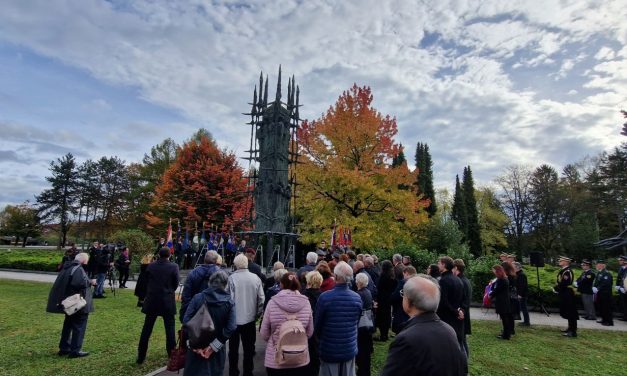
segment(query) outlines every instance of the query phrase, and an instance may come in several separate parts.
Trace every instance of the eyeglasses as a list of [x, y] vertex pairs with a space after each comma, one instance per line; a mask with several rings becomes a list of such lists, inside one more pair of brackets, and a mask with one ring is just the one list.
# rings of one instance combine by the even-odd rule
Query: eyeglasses
[[403, 297], [404, 297], [404, 292], [402, 288], [400, 291], [400, 296]]

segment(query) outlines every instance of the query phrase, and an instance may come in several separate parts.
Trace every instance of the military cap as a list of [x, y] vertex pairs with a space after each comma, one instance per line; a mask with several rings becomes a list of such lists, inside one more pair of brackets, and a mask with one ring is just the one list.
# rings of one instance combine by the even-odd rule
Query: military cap
[[515, 260], [516, 256], [515, 254], [508, 254], [507, 257], [510, 258], [514, 258]]
[[510, 256], [506, 253], [502, 253], [498, 256], [501, 257], [507, 257]]
[[581, 263], [581, 264], [585, 264], [590, 266], [592, 264], [590, 260], [588, 259], [583, 259]]
[[621, 255], [618, 257], [618, 261], [619, 260], [627, 261], [627, 256], [625, 255]]
[[564, 260], [570, 262], [572, 261], [572, 259], [568, 257], [564, 256], [559, 256], [558, 261], [560, 261]]
[[603, 259], [597, 259], [596, 262], [598, 264], [604, 264], [607, 262]]

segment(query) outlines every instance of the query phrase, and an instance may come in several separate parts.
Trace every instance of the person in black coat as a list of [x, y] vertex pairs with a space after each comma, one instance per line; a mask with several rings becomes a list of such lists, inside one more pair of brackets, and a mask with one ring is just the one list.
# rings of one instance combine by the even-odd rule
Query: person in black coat
[[[312, 311], [315, 312], [318, 299], [322, 293], [320, 289], [323, 279], [322, 275], [318, 271], [314, 271], [308, 272], [305, 277], [306, 281], [306, 288], [303, 294], [308, 298]], [[319, 376], [320, 360], [318, 356], [318, 341], [315, 332], [308, 340], [308, 347], [310, 359], [310, 362], [307, 366], [306, 375], [311, 376]]]
[[440, 298], [436, 281], [428, 277], [417, 276], [407, 280], [403, 290], [403, 307], [406, 313], [411, 317], [405, 326], [390, 345], [386, 362], [381, 373], [382, 376], [446, 375], [451, 376], [464, 375], [467, 364], [466, 358], [459, 346], [455, 332], [450, 326], [440, 320], [435, 311]]
[[143, 303], [142, 312], [146, 315], [139, 342], [137, 362], [139, 364], [143, 363], [145, 359], [148, 347], [148, 343], [156, 320], [158, 316], [163, 317], [166, 335], [166, 349], [168, 354], [176, 347], [175, 332], [175, 317], [176, 311], [175, 292], [178, 287], [179, 281], [179, 270], [177, 265], [169, 261], [170, 251], [168, 248], [162, 248], [159, 252], [159, 259], [155, 262], [149, 265], [146, 270], [147, 288], [146, 296]]
[[[49, 294], [46, 311], [53, 313], [61, 313], [65, 315], [59, 346], [58, 356], [69, 355], [70, 358], [83, 357], [90, 353], [81, 351], [89, 313], [93, 311], [92, 295], [90, 290], [90, 286], [95, 285], [95, 281], [89, 279], [87, 274], [84, 269], [88, 263], [89, 257], [87, 253], [79, 253], [73, 261], [66, 262], [57, 277]], [[87, 304], [80, 310], [71, 315], [67, 315], [60, 304], [64, 299], [77, 293], [81, 295], [85, 300]]]
[[526, 275], [523, 270], [522, 265], [518, 262], [514, 262], [513, 264], [516, 271], [516, 291], [517, 291], [519, 307], [523, 317], [523, 322], [518, 325], [525, 326], [530, 326], [530, 320], [527, 306], [527, 302], [529, 293], [528, 284], [528, 279]]
[[463, 342], [462, 344], [467, 357], [469, 355], [469, 349], [466, 336], [471, 334], [470, 308], [470, 304], [472, 296], [472, 289], [471, 284], [469, 280], [465, 275], [465, 262], [461, 259], [455, 259], [454, 262], [454, 267], [453, 272], [462, 282], [464, 289], [464, 295], [462, 305], [461, 307], [464, 313], [464, 331]]
[[556, 285], [554, 287], [554, 291], [558, 294], [560, 303], [559, 305], [561, 317], [568, 320], [568, 328], [564, 331], [563, 335], [567, 337], [577, 337], [577, 321], [579, 317], [576, 304], [574, 288], [573, 290], [574, 275], [570, 267], [571, 259], [561, 255], [558, 260], [559, 265], [562, 267], [558, 273]]
[[392, 309], [392, 331], [397, 334], [401, 331], [405, 323], [409, 320], [409, 316], [405, 312], [403, 308], [403, 298], [401, 292], [403, 288], [406, 281], [410, 278], [416, 275], [416, 270], [413, 266], [409, 266], [404, 268], [403, 274], [404, 278], [403, 280], [399, 281], [396, 288], [390, 297], [390, 302]]
[[119, 272], [119, 288], [126, 288], [126, 282], [128, 281], [130, 268], [131, 259], [129, 253], [128, 247], [123, 247], [121, 252], [118, 258], [115, 263], [115, 267]]
[[[356, 356], [355, 361], [357, 368], [356, 376], [370, 376], [371, 370], [371, 358], [374, 350], [372, 334], [374, 330], [374, 326], [370, 327], [358, 327], [358, 352]], [[359, 273], [356, 277], [357, 292], [362, 300], [362, 315], [368, 315], [372, 318], [373, 299], [371, 293], [367, 288], [369, 277], [367, 273]]]
[[501, 265], [495, 265], [492, 269], [496, 277], [496, 281], [492, 285], [489, 295], [494, 303], [496, 313], [500, 316], [503, 328], [502, 334], [498, 335], [497, 338], [507, 340], [509, 340], [514, 331], [514, 322], [511, 310], [510, 290], [509, 283], [506, 273]]
[[387, 341], [392, 318], [390, 297], [398, 284], [398, 282], [395, 277], [392, 263], [385, 259], [381, 264], [382, 269], [377, 288], [377, 303], [376, 326], [379, 330], [380, 336], [377, 340], [382, 341]]
[[437, 310], [437, 313], [441, 320], [448, 324], [455, 330], [460, 346], [463, 346], [464, 330], [464, 317], [462, 308], [464, 295], [464, 286], [460, 279], [453, 274], [454, 262], [452, 258], [445, 256], [440, 257], [437, 264], [441, 274], [439, 281], [441, 294], [440, 297], [440, 303]]
[[593, 290], [592, 291], [593, 285], [596, 275], [591, 269], [591, 261], [587, 259], [583, 259], [581, 265], [583, 272], [574, 284], [578, 291], [581, 295], [582, 301], [586, 315], [583, 319], [587, 320], [596, 320], [596, 314], [594, 305]]

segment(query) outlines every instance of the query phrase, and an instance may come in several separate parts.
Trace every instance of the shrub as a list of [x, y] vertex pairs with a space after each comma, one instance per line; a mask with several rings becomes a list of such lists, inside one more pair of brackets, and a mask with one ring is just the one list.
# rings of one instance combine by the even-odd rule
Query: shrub
[[410, 245], [402, 244], [390, 249], [375, 250], [373, 253], [379, 257], [381, 262], [383, 259], [391, 260], [393, 255], [398, 253], [403, 256], [410, 256], [412, 265], [416, 268], [419, 273], [423, 273], [429, 265], [437, 261], [437, 256], [433, 253], [423, 249], [418, 248], [416, 245]]
[[142, 257], [147, 254], [152, 254], [154, 250], [153, 247], [154, 246], [151, 237], [141, 230], [134, 229], [130, 230], [122, 230], [115, 233], [110, 237], [111, 242], [122, 243], [129, 248], [129, 254], [131, 257], [131, 270], [134, 272], [139, 272], [139, 263]]

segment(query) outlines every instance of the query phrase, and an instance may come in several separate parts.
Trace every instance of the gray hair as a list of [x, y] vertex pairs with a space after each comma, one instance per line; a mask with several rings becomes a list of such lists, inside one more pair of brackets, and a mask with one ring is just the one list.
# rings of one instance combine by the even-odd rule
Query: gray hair
[[228, 282], [228, 274], [225, 272], [220, 270], [220, 271], [215, 272], [210, 276], [209, 281], [209, 286], [213, 287], [214, 288], [225, 290]]
[[76, 255], [74, 260], [78, 261], [82, 264], [87, 264], [89, 259], [89, 254], [82, 252], [84, 253], [79, 253]]
[[287, 273], [288, 273], [288, 270], [282, 268], [274, 271], [274, 280], [277, 282], [279, 282], [282, 277]]
[[236, 269], [244, 269], [248, 268], [248, 259], [244, 254], [240, 254], [236, 256], [233, 262], [233, 265], [234, 263]]
[[217, 252], [213, 250], [210, 250], [206, 252], [204, 259], [205, 264], [217, 264], [218, 259], [220, 256]]
[[374, 264], [374, 260], [372, 256], [369, 255], [364, 257], [364, 261], [363, 261], [365, 266], [367, 267], [375, 265]]
[[314, 252], [308, 252], [306, 256], [307, 265], [308, 264], [312, 264], [316, 263], [318, 259], [318, 255]]
[[440, 289], [439, 285], [435, 279], [425, 274], [419, 274], [407, 280], [403, 288], [404, 295], [412, 306], [423, 312], [433, 312], [437, 311], [440, 299]]
[[348, 283], [352, 281], [353, 277], [353, 271], [351, 267], [345, 262], [344, 261], [340, 261], [335, 267], [334, 269], [334, 273], [336, 278], [336, 281], [340, 283]]
[[514, 262], [512, 263], [516, 270], [517, 271], [523, 270], [522, 269], [522, 264], [519, 262]]
[[367, 286], [369, 282], [369, 277], [367, 273], [365, 273], [361, 272], [363, 273], [358, 273], [355, 277], [355, 281], [358, 289], [360, 289]]
[[399, 254], [394, 254], [392, 257], [392, 261], [395, 262], [401, 262], [402, 260], [402, 256]]
[[280, 269], [284, 269], [285, 267], [283, 263], [279, 261], [276, 261], [273, 265], [273, 266], [272, 270], [275, 271]]

